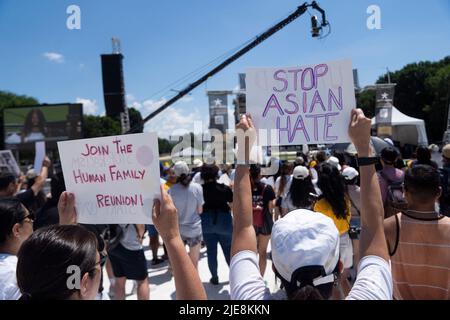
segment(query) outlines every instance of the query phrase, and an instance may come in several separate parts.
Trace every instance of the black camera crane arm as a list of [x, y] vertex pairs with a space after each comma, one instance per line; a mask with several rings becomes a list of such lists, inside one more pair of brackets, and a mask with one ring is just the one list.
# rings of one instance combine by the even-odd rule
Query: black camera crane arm
[[318, 5], [315, 0], [310, 4], [305, 2], [300, 6], [290, 15], [258, 36], [249, 44], [228, 58], [220, 64], [194, 82], [189, 85], [157, 109], [144, 118], [141, 123], [131, 128], [127, 133], [134, 133], [147, 122], [163, 111], [197, 87], [204, 82], [210, 77], [216, 74], [233, 62], [264, 41], [282, 29], [305, 13], [308, 7], [311, 7], [321, 12], [323, 21], [322, 26], [326, 22], [325, 17], [325, 12]]

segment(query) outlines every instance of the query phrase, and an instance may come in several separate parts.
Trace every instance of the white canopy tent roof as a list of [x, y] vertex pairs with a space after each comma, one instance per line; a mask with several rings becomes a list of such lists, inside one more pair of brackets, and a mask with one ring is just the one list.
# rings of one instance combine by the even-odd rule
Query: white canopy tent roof
[[[404, 144], [421, 145], [428, 146], [428, 141], [425, 126], [424, 120], [411, 117], [406, 115], [402, 113], [396, 108], [392, 105], [392, 116], [390, 125], [392, 126], [392, 139], [401, 143]], [[372, 120], [372, 127], [376, 126], [376, 116]]]

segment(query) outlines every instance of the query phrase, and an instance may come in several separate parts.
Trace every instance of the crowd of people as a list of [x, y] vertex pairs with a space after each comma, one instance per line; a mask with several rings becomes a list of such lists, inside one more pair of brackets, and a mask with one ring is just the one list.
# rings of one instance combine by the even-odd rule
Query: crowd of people
[[[152, 215], [153, 225], [78, 225], [74, 194], [65, 191], [62, 172], [52, 176], [50, 195], [43, 195], [42, 191], [50, 166], [49, 158], [45, 159], [40, 173], [27, 180], [26, 186], [12, 174], [2, 173], [0, 177], [0, 300], [89, 299], [108, 299], [109, 295], [103, 292], [103, 273], [104, 267], [111, 283], [110, 297], [117, 300], [124, 300], [126, 280], [135, 280], [138, 299], [148, 300], [150, 295], [147, 265], [143, 244], [144, 236], [148, 233], [153, 266], [167, 260], [175, 281], [177, 299], [207, 299], [206, 293], [198, 272], [200, 249], [205, 246], [211, 285], [219, 285], [218, 266], [219, 245], [229, 269], [230, 299], [252, 300], [287, 299], [291, 300], [344, 299], [450, 299], [450, 145], [444, 146], [442, 169], [433, 161], [428, 148], [418, 147], [415, 159], [405, 163], [394, 146], [386, 146], [377, 157], [370, 143], [371, 122], [358, 108], [352, 111], [349, 133], [358, 155], [353, 160], [339, 150], [329, 154], [323, 151], [297, 154], [295, 161], [270, 160], [277, 163], [279, 169], [276, 174], [264, 177], [262, 167], [246, 158], [245, 164], [220, 166], [196, 160], [190, 168], [187, 163], [180, 161], [169, 167], [160, 166], [162, 199], [155, 200]], [[270, 292], [264, 278], [268, 259], [272, 259], [272, 267], [280, 285], [278, 292]], [[243, 115], [237, 128], [247, 132], [255, 132], [251, 116]], [[72, 266], [78, 267], [79, 279], [69, 286]], [[165, 255], [158, 257], [158, 250], [163, 245]], [[239, 150], [249, 150], [250, 145], [239, 145]]]

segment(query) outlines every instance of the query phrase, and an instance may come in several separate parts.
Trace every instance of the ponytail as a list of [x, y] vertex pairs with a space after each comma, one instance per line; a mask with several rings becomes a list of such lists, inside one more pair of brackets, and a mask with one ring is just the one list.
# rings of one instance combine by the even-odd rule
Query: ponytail
[[192, 180], [192, 176], [190, 175], [183, 174], [177, 179], [177, 183], [178, 182], [182, 185], [186, 187], [190, 184]]

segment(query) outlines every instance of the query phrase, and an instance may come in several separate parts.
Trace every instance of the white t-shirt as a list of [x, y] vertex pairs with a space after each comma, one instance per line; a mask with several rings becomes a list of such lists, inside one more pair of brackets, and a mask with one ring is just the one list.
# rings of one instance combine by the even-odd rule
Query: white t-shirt
[[219, 184], [223, 184], [227, 186], [230, 186], [231, 184], [231, 180], [227, 173], [223, 173], [219, 178], [217, 181]]
[[268, 176], [270, 177], [263, 177], [260, 181], [266, 185], [270, 185], [275, 191], [275, 186], [274, 177], [272, 176]]
[[21, 294], [17, 284], [16, 274], [17, 260], [17, 256], [4, 253], [0, 253], [0, 300], [18, 300], [21, 296]]
[[[290, 188], [292, 180], [292, 176], [290, 175], [286, 175], [286, 184], [284, 188], [283, 192], [280, 196], [284, 198], [287, 194]], [[281, 180], [281, 176], [277, 178], [275, 182], [275, 192], [278, 196], [278, 191], [280, 187]]]
[[281, 206], [283, 209], [287, 209], [289, 213], [290, 212], [301, 208], [298, 208], [293, 204], [291, 199], [290, 192], [288, 192], [286, 196], [286, 197], [283, 198]]
[[204, 182], [202, 178], [201, 177], [201, 172], [197, 172], [197, 174], [196, 172], [192, 179], [192, 182], [194, 182], [201, 185], [205, 183]]
[[168, 192], [172, 197], [174, 204], [178, 211], [180, 232], [181, 235], [188, 238], [202, 236], [201, 219], [197, 209], [204, 204], [202, 185], [192, 182], [186, 187], [178, 183], [171, 187]]
[[[265, 284], [259, 270], [257, 254], [252, 251], [245, 250], [234, 255], [231, 260], [230, 267], [230, 294], [232, 300], [270, 300], [274, 298]], [[390, 264], [386, 261], [378, 256], [367, 256], [362, 258], [359, 264], [357, 279], [351, 291], [346, 299], [351, 300], [392, 300], [393, 286]]]

